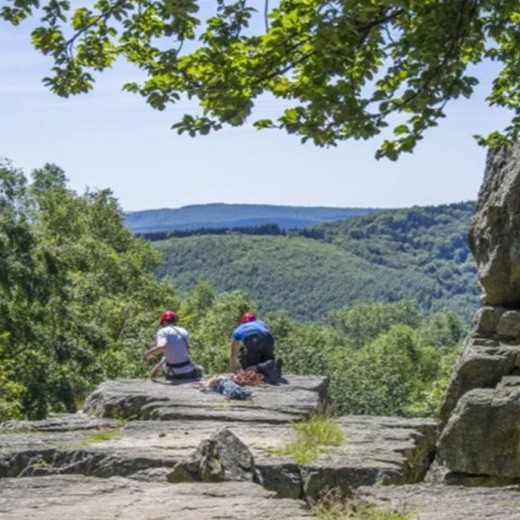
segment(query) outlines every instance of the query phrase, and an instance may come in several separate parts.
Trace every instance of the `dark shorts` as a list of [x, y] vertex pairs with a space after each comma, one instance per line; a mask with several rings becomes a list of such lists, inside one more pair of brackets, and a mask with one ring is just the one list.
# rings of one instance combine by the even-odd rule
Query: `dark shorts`
[[240, 364], [242, 368], [247, 368], [251, 366], [255, 366], [270, 360], [274, 359], [274, 340], [271, 335], [263, 334], [255, 334], [247, 337], [243, 340], [239, 355]]
[[167, 380], [186, 380], [199, 379], [203, 376], [202, 371], [199, 367], [194, 366], [192, 371], [180, 374], [175, 374], [174, 369], [166, 364], [164, 367], [164, 375]]

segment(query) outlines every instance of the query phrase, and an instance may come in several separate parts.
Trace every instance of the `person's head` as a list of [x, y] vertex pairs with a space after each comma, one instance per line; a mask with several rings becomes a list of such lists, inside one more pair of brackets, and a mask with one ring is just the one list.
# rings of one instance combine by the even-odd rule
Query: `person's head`
[[161, 326], [163, 326], [172, 325], [176, 323], [178, 318], [176, 313], [175, 312], [170, 310], [163, 311], [160, 317], [160, 322]]
[[251, 312], [245, 312], [240, 319], [240, 323], [242, 324], [247, 323], [253, 321], [255, 321], [257, 318], [256, 314]]

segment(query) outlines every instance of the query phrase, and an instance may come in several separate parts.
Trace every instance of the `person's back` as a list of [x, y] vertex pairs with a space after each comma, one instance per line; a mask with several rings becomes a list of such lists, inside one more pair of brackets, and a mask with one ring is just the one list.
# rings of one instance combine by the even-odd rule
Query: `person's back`
[[262, 320], [257, 319], [245, 323], [241, 323], [238, 327], [236, 327], [232, 334], [233, 339], [239, 341], [243, 341], [250, 336], [254, 334], [263, 334], [267, 335], [272, 336], [272, 335], [266, 324]]
[[274, 351], [274, 339], [272, 334], [266, 324], [262, 321], [258, 319], [254, 313], [245, 313], [240, 320], [240, 324], [236, 327], [232, 333], [232, 342], [230, 352], [230, 368], [231, 372], [235, 372], [238, 360], [242, 369], [258, 371], [265, 376], [266, 382], [275, 383], [281, 378], [281, 360], [275, 358]]
[[179, 379], [196, 379], [201, 377], [203, 372], [202, 367], [195, 365], [191, 362], [190, 356], [189, 335], [186, 329], [176, 325], [177, 321], [177, 314], [173, 311], [165, 311], [161, 314], [160, 323], [160, 328], [157, 334], [156, 345], [150, 349], [145, 354], [145, 359], [149, 359], [155, 355], [162, 354], [163, 358], [151, 371], [150, 376], [152, 379], [156, 376], [160, 369], [163, 369], [165, 377], [170, 380]]
[[189, 336], [187, 330], [181, 327], [169, 324], [159, 330], [157, 336], [157, 344], [166, 347], [164, 352], [167, 366], [174, 368], [175, 375], [185, 374], [193, 371], [193, 366], [190, 361], [189, 348]]

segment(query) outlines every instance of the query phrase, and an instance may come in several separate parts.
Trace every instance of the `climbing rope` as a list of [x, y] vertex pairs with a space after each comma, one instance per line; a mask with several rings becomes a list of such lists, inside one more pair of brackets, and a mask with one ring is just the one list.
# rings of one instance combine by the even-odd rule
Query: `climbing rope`
[[257, 386], [264, 383], [264, 375], [253, 370], [244, 370], [242, 369], [232, 375], [231, 379], [237, 384], [243, 386]]

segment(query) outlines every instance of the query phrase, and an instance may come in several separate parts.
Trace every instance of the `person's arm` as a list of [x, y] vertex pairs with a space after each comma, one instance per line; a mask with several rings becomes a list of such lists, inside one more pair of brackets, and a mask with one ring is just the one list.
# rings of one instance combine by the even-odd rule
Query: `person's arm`
[[146, 360], [150, 359], [154, 356], [160, 353], [162, 354], [164, 352], [165, 348], [164, 346], [160, 346], [158, 345], [154, 347], [145, 352], [144, 356]]
[[149, 379], [154, 379], [160, 371], [165, 361], [165, 357], [163, 357], [153, 368], [150, 373], [149, 377], [151, 378]]
[[241, 341], [233, 340], [231, 344], [230, 351], [229, 364], [230, 372], [234, 373], [236, 371], [237, 367], [237, 361], [238, 353], [240, 346], [240, 342]]

